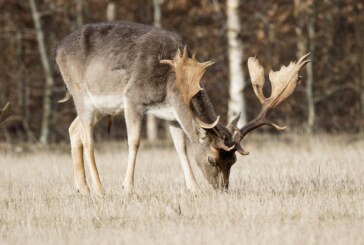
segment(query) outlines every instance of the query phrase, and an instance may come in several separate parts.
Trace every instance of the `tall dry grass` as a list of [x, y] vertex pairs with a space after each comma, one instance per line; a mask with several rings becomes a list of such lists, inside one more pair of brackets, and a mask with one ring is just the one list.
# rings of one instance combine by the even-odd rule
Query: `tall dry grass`
[[135, 194], [127, 196], [122, 193], [122, 181], [125, 173], [127, 152], [125, 146], [117, 147], [112, 144], [100, 147], [96, 154], [99, 170], [108, 194], [103, 198], [81, 196], [76, 193], [73, 184], [73, 175], [70, 154], [57, 152], [19, 153], [4, 153], [0, 158], [0, 244], [31, 244], [35, 243], [60, 244], [68, 243], [107, 244], [144, 244], [148, 243], [163, 244], [336, 244], [364, 244], [364, 141], [356, 137], [317, 136], [313, 138], [282, 135], [278, 137], [268, 136], [250, 137], [244, 147], [252, 153], [247, 157], [239, 157], [238, 162], [233, 166], [229, 193], [216, 192], [209, 187], [194, 163], [194, 168], [202, 190], [194, 195], [185, 190], [183, 176], [176, 153], [170, 146], [166, 148], [141, 148], [137, 164]]

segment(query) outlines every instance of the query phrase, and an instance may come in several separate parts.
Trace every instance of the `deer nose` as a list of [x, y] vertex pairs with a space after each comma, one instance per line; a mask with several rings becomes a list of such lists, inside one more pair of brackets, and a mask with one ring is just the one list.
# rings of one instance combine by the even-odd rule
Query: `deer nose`
[[229, 179], [222, 173], [220, 173], [218, 177], [217, 189], [224, 190], [228, 190], [229, 184]]
[[220, 189], [226, 191], [227, 191], [229, 186], [229, 182], [230, 181], [226, 180], [221, 183], [220, 184]]

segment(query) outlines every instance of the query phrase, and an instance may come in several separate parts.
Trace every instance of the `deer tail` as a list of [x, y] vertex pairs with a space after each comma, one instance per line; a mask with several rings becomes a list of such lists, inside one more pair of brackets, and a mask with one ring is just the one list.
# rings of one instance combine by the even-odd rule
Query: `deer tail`
[[67, 90], [64, 98], [60, 99], [57, 103], [63, 103], [67, 101], [72, 97], [69, 91]]

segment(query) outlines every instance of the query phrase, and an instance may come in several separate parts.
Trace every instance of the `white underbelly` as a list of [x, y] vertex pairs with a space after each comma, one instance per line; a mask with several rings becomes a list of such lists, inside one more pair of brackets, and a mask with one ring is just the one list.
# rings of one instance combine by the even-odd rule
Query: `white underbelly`
[[176, 120], [175, 110], [171, 106], [164, 104], [158, 104], [150, 107], [148, 109], [147, 113], [155, 116], [158, 118], [170, 121], [172, 121]]
[[90, 101], [94, 107], [97, 111], [102, 112], [102, 114], [106, 114], [115, 115], [119, 114], [123, 111], [124, 107], [124, 96], [118, 95], [93, 95], [89, 93], [89, 97]]
[[[93, 95], [89, 93], [89, 101], [96, 110], [103, 114], [116, 115], [121, 113], [124, 109], [124, 96], [112, 95]], [[155, 116], [158, 118], [170, 121], [176, 120], [176, 114], [174, 108], [166, 104], [162, 103], [147, 107], [147, 113]]]

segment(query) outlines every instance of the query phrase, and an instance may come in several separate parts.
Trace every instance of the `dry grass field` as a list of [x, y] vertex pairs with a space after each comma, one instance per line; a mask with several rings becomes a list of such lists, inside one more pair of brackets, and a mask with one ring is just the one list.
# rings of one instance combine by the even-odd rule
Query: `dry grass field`
[[195, 165], [194, 169], [202, 190], [193, 194], [185, 190], [183, 176], [176, 153], [172, 147], [142, 147], [138, 158], [135, 193], [129, 197], [122, 193], [122, 182], [125, 174], [127, 153], [125, 142], [100, 145], [96, 153], [99, 168], [107, 193], [103, 199], [95, 196], [84, 197], [76, 193], [73, 184], [71, 157], [69, 153], [58, 151], [41, 151], [37, 153], [1, 153], [0, 161], [0, 244], [135, 244], [326, 244], [364, 244], [364, 140], [357, 136], [317, 136], [313, 138], [283, 135], [248, 137], [244, 145], [252, 153], [246, 157], [240, 157], [232, 170], [229, 193], [216, 192], [210, 188]]

